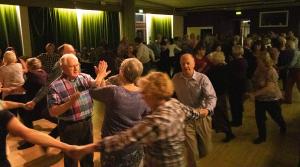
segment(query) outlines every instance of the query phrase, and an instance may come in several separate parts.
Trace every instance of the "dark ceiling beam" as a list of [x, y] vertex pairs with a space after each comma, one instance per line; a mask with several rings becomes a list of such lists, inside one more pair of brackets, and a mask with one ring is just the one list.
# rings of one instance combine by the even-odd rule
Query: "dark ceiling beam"
[[101, 5], [100, 2], [101, 1], [93, 2], [87, 2], [72, 0], [26, 0], [0, 0], [0, 3], [3, 4], [17, 5], [24, 6], [41, 7], [60, 8], [68, 8], [73, 9], [77, 8], [81, 9], [96, 10], [115, 11], [120, 11], [120, 9], [121, 9], [119, 4], [112, 4], [106, 3], [105, 5]]
[[283, 1], [260, 1], [261, 2], [255, 1], [251, 2], [239, 3], [225, 4], [211, 5], [199, 6], [184, 8], [177, 8], [175, 13], [183, 13], [200, 11], [205, 11], [224, 10], [239, 10], [252, 9], [271, 8], [287, 7], [296, 6], [300, 6], [300, 1], [298, 0], [297, 1], [293, 0], [285, 1], [287, 0]]
[[154, 2], [153, 2], [149, 0], [139, 0], [139, 2], [144, 3], [142, 2], [150, 4], [157, 6], [161, 6], [160, 7], [173, 9], [174, 7], [167, 5]]

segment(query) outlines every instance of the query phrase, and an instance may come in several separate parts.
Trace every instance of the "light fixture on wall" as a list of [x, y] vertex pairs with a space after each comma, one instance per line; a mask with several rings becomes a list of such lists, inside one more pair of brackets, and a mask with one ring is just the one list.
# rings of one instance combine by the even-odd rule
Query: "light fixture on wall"
[[242, 12], [240, 11], [236, 11], [235, 14], [238, 15], [242, 15]]
[[138, 12], [140, 13], [144, 13], [143, 9], [139, 9]]

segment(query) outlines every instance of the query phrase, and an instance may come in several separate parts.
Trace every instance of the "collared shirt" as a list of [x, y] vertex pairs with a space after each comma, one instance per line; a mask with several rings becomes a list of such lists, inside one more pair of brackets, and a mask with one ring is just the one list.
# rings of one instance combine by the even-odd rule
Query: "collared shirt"
[[190, 106], [194, 108], [199, 108], [199, 107], [207, 109], [211, 112], [212, 112], [216, 104], [216, 100], [217, 100], [216, 94], [212, 84], [207, 76], [201, 73], [194, 71], [192, 78], [188, 78], [184, 76], [182, 72], [178, 73], [174, 76], [172, 80], [174, 84], [176, 94], [179, 101], [188, 106]]
[[185, 137], [184, 133], [185, 119], [195, 119], [200, 118], [200, 114], [191, 108], [184, 105], [175, 99], [171, 99], [160, 106], [154, 111], [149, 115], [145, 117], [136, 125], [134, 127], [116, 135], [107, 137], [102, 139], [99, 143], [99, 150], [101, 151], [110, 152], [118, 150], [123, 149], [127, 146], [138, 142], [146, 144], [145, 155], [145, 166], [150, 167], [179, 167], [183, 166], [184, 158], [184, 143]]
[[93, 102], [91, 97], [89, 93], [89, 88], [91, 88], [94, 81], [92, 77], [88, 74], [80, 73], [77, 78], [73, 80], [69, 80], [63, 75], [49, 85], [49, 90], [47, 98], [48, 105], [48, 109], [55, 105], [59, 105], [64, 103], [70, 100], [70, 96], [76, 92], [78, 91], [80, 92], [80, 96], [78, 100], [73, 104], [71, 108], [64, 113], [59, 116], [58, 115], [58, 119], [66, 121], [75, 121], [84, 119], [91, 116], [93, 106]]
[[50, 55], [51, 54], [43, 53], [41, 55], [37, 56], [38, 60], [39, 58], [43, 66], [43, 68], [47, 73], [51, 73], [51, 71], [53, 67], [55, 64], [59, 59], [60, 58], [58, 54], [54, 53]]

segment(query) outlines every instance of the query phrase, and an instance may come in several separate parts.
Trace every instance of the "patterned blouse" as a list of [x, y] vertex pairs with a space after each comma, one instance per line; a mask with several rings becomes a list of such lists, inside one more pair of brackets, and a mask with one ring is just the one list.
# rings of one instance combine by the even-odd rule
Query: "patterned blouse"
[[200, 114], [191, 108], [184, 105], [175, 99], [170, 99], [159, 107], [149, 115], [148, 115], [140, 122], [132, 128], [113, 136], [110, 136], [102, 139], [99, 143], [99, 150], [102, 152], [110, 152], [123, 149], [127, 146], [138, 142], [146, 145], [145, 152], [145, 158], [144, 162], [146, 167], [152, 167], [156, 166], [163, 167], [180, 167], [184, 165], [184, 142], [185, 138], [184, 131], [186, 117], [188, 119], [195, 119], [200, 118]]

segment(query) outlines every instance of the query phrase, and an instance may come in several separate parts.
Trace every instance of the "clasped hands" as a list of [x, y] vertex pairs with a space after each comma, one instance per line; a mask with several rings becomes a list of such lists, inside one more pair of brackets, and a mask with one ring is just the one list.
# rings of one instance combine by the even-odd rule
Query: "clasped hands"
[[79, 160], [87, 154], [89, 154], [97, 151], [98, 145], [97, 143], [92, 143], [90, 144], [89, 144], [81, 146], [73, 145], [69, 145], [69, 147], [63, 150], [69, 157], [74, 159]]

